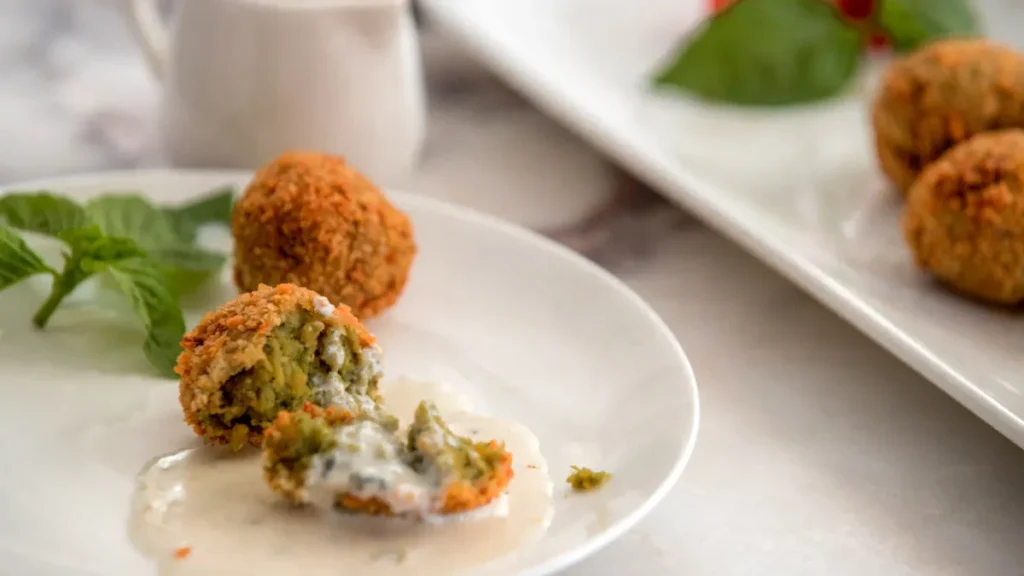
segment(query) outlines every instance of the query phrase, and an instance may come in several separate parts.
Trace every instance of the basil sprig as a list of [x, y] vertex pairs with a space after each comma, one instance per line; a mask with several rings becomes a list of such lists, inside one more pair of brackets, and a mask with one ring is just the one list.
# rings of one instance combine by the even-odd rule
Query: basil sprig
[[[0, 291], [39, 273], [53, 276], [51, 292], [33, 317], [35, 326], [44, 328], [63, 300], [87, 279], [104, 273], [125, 297], [147, 331], [143, 349], [150, 362], [164, 375], [171, 376], [186, 326], [178, 299], [179, 295], [195, 288], [225, 263], [225, 256], [195, 245], [198, 229], [205, 224], [228, 223], [234, 190], [223, 187], [186, 206], [167, 208], [156, 207], [137, 193], [114, 193], [97, 196], [83, 205], [49, 191], [11, 193], [0, 197]], [[29, 247], [19, 232], [42, 234], [64, 243], [63, 265], [58, 271]]]
[[807, 103], [835, 96], [847, 86], [859, 67], [866, 37], [873, 32], [885, 33], [898, 51], [912, 50], [940, 38], [979, 35], [979, 23], [967, 0], [877, 0], [873, 15], [865, 21], [853, 21], [843, 16], [830, 0], [738, 0], [688, 36], [672, 61], [654, 75], [656, 87], [677, 87], [701, 99], [740, 105], [772, 106]]

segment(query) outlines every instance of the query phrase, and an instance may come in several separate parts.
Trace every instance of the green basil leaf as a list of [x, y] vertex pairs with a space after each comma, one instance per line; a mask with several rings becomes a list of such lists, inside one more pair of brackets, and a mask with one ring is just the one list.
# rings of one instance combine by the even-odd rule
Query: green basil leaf
[[82, 269], [89, 273], [96, 273], [105, 269], [108, 264], [130, 259], [143, 258], [147, 256], [147, 252], [141, 249], [136, 242], [128, 238], [109, 236], [101, 236], [86, 244], [80, 244], [73, 251], [73, 258], [77, 258]]
[[145, 259], [136, 258], [110, 263], [106, 269], [120, 290], [128, 299], [134, 310], [146, 328], [147, 336], [144, 345], [144, 351], [148, 359], [163, 374], [173, 378], [173, 368], [181, 351], [180, 342], [185, 332], [184, 318], [176, 297], [167, 286], [166, 278], [161, 274], [157, 265]]
[[209, 224], [221, 224], [230, 226], [235, 190], [234, 186], [226, 185], [209, 192], [193, 202], [177, 207], [163, 209], [179, 237], [185, 242], [190, 243], [194, 241], [198, 230], [201, 226]]
[[224, 255], [212, 252], [193, 246], [177, 246], [157, 249], [149, 251], [150, 258], [159, 264], [174, 291], [178, 294], [184, 294], [193, 291], [209, 279], [221, 269], [226, 259]]
[[12, 227], [21, 230], [52, 236], [56, 236], [62, 232], [84, 226], [89, 222], [82, 207], [73, 201], [46, 191], [10, 193], [0, 197], [0, 217]]
[[208, 202], [199, 202], [182, 208], [178, 211], [168, 212], [152, 205], [144, 198], [135, 194], [109, 194], [95, 198], [86, 205], [86, 210], [93, 221], [97, 222], [105, 234], [134, 240], [165, 277], [173, 294], [182, 294], [195, 290], [223, 266], [226, 257], [192, 245], [200, 222], [213, 218], [225, 218], [224, 212], [230, 210], [231, 192], [219, 192], [214, 196], [207, 198]]
[[215, 271], [222, 267], [226, 259], [224, 255], [212, 252], [193, 246], [171, 246], [148, 251], [151, 258], [166, 266], [181, 269], [203, 271]]
[[71, 247], [71, 253], [67, 256], [70, 260], [75, 261], [86, 258], [102, 262], [110, 262], [130, 258], [142, 257], [147, 254], [135, 241], [129, 238], [110, 236], [105, 236], [96, 223], [62, 232], [57, 236]]
[[140, 195], [132, 193], [117, 193], [98, 196], [90, 200], [85, 206], [85, 211], [91, 222], [97, 223], [104, 235], [128, 238], [137, 242], [139, 246], [145, 249], [179, 244], [179, 239], [169, 220], [162, 211]]
[[0, 226], [0, 290], [5, 289], [31, 276], [42, 273], [58, 274], [53, 269], [46, 265], [40, 257], [28, 247], [24, 241], [13, 228], [6, 226]]
[[900, 51], [907, 51], [915, 49], [928, 42], [943, 38], [954, 37], [972, 37], [981, 35], [981, 27], [977, 16], [968, 0], [882, 0], [877, 21], [890, 38], [894, 48]]
[[108, 270], [109, 266], [121, 261], [145, 257], [146, 253], [132, 240], [127, 238], [103, 236], [97, 224], [63, 231], [58, 236], [72, 248], [65, 255], [64, 267], [58, 276], [55, 272], [55, 278], [50, 295], [36, 314], [33, 320], [36, 325], [41, 328], [45, 326], [62, 301], [82, 283], [94, 274]]
[[75, 228], [71, 228], [58, 232], [55, 236], [60, 239], [73, 248], [79, 248], [87, 246], [97, 241], [103, 237], [103, 233], [97, 224], [89, 224], [84, 226]]
[[680, 87], [701, 98], [743, 105], [779, 105], [805, 103], [833, 96], [845, 87], [854, 74], [859, 64], [863, 42], [861, 33], [847, 23], [830, 3], [819, 0], [739, 0], [693, 33], [673, 62], [655, 76], [655, 85]]

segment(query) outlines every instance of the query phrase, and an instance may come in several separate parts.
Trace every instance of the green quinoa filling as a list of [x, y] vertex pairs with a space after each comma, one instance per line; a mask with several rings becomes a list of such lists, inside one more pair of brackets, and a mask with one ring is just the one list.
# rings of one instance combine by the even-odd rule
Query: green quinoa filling
[[492, 472], [502, 455], [501, 450], [492, 448], [487, 443], [475, 443], [471, 439], [459, 436], [450, 429], [433, 403], [425, 401], [419, 404], [415, 413], [414, 420], [408, 431], [409, 466], [421, 474], [438, 474], [442, 481], [448, 479], [477, 480]]
[[587, 467], [571, 466], [573, 472], [567, 477], [566, 482], [569, 483], [574, 491], [581, 492], [591, 491], [600, 487], [611, 479], [612, 475], [605, 471], [594, 471]]
[[[297, 411], [283, 426], [278, 426], [266, 442], [264, 466], [270, 478], [295, 490], [305, 486], [307, 472], [312, 468], [317, 457], [322, 457], [320, 464], [329, 470], [338, 465], [338, 458], [347, 459], [367, 455], [382, 461], [396, 461], [405, 465], [409, 471], [437, 489], [455, 481], [476, 481], [491, 473], [505, 456], [502, 447], [488, 443], [475, 443], [452, 432], [431, 402], [423, 401], [417, 408], [414, 421], [404, 437], [398, 435], [398, 420], [382, 411], [358, 414], [355, 419], [331, 423], [324, 417]], [[380, 444], [360, 445], [360, 435], [345, 434], [367, 421], [380, 427], [381, 433], [393, 439], [392, 449], [384, 451]], [[364, 479], [357, 471], [347, 478], [353, 484], [352, 489], [358, 491], [367, 485], [378, 484], [385, 490], [389, 481], [375, 472]], [[343, 493], [335, 494], [337, 506]], [[376, 446], [376, 453], [368, 453]]]
[[307, 400], [324, 406], [339, 400], [338, 395], [350, 391], [370, 396], [376, 404], [380, 399], [376, 389], [380, 374], [363, 361], [358, 335], [349, 326], [342, 330], [327, 329], [324, 323], [304, 311], [289, 316], [269, 334], [263, 349], [264, 357], [255, 365], [229, 378], [212, 397], [211, 410], [201, 418], [203, 422], [212, 427], [231, 430], [231, 446], [239, 447], [246, 442], [250, 429], [260, 430], [280, 412], [299, 410]]
[[274, 439], [273, 444], [267, 446], [273, 455], [273, 463], [289, 474], [301, 476], [309, 469], [314, 456], [334, 449], [337, 443], [333, 428], [322, 418], [315, 418], [304, 412], [295, 413], [288, 429], [280, 431], [280, 436]]

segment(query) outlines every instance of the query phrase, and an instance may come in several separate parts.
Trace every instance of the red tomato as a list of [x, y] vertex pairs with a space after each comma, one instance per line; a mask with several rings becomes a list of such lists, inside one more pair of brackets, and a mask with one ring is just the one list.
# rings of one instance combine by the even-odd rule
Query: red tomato
[[[855, 21], [861, 21], [869, 19], [873, 15], [878, 0], [822, 0], [833, 2], [842, 14], [849, 19]], [[871, 48], [881, 48], [890, 46], [888, 38], [880, 32], [873, 32], [868, 35], [867, 45]], [[708, 0], [711, 14], [717, 14], [738, 0]]]
[[837, 0], [837, 5], [841, 12], [849, 18], [855, 20], [864, 20], [868, 18], [873, 14], [875, 6], [875, 0]]
[[[872, 15], [875, 6], [876, 0], [830, 0], [835, 3], [843, 14], [854, 20], [861, 20], [866, 19]], [[738, 0], [709, 0], [710, 9], [712, 13], [717, 13]]]
[[710, 9], [713, 14], [719, 12], [736, 0], [709, 0], [710, 5]]
[[869, 35], [868, 40], [868, 45], [871, 49], [890, 47], [890, 42], [887, 36], [880, 32], [876, 32]]

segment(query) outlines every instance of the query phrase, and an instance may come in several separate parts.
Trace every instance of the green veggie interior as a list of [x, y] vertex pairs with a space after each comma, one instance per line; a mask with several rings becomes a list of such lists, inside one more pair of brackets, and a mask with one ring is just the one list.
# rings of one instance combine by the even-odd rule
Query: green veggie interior
[[[432, 402], [423, 401], [418, 407], [399, 458], [415, 472], [424, 476], [438, 487], [455, 480], [475, 481], [492, 472], [495, 466], [503, 457], [503, 452], [487, 443], [475, 443], [470, 439], [459, 436], [449, 429]], [[354, 424], [353, 422], [331, 426], [323, 417], [313, 417], [303, 412], [296, 412], [286, 429], [279, 430], [272, 444], [264, 447], [271, 452], [275, 465], [287, 469], [289, 474], [302, 476], [314, 456], [327, 453], [338, 448], [335, 431], [341, 427]], [[356, 421], [370, 419], [394, 434], [397, 430], [397, 420], [392, 416], [383, 413], [376, 415], [362, 414]], [[359, 452], [360, 446], [345, 447], [347, 451]]]
[[468, 438], [457, 435], [448, 426], [433, 403], [424, 400], [418, 406], [412, 423], [408, 432], [408, 463], [413, 469], [422, 474], [437, 474], [441, 482], [455, 479], [471, 481], [477, 480], [492, 472], [496, 464], [502, 457], [501, 451], [490, 447], [488, 443], [476, 442]]
[[[263, 348], [264, 356], [256, 365], [229, 378], [216, 394], [211, 404], [213, 408], [203, 416], [204, 423], [212, 427], [232, 430], [231, 444], [236, 447], [245, 443], [250, 430], [261, 430], [273, 420], [280, 411], [297, 411], [308, 401], [325, 406], [330, 399], [326, 390], [319, 389], [313, 384], [317, 377], [337, 371], [348, 390], [350, 383], [358, 383], [361, 366], [359, 359], [359, 339], [352, 329], [344, 330], [340, 339], [346, 351], [341, 367], [332, 366], [322, 357], [323, 345], [329, 333], [324, 324], [306, 311], [287, 316], [283, 323], [272, 330]], [[361, 388], [372, 388], [364, 383]]]

